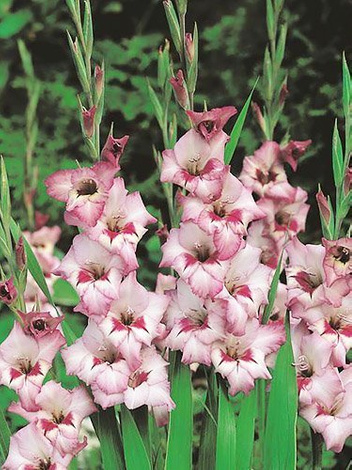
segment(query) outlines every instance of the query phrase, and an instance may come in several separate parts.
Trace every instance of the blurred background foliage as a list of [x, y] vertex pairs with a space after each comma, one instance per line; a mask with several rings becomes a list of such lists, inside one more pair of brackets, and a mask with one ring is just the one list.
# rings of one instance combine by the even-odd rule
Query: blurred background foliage
[[[34, 201], [35, 209], [50, 215], [49, 225], [58, 224], [64, 228], [59, 247], [63, 253], [67, 250], [76, 229], [62, 225], [63, 206], [46, 195], [43, 179], [57, 169], [76, 167], [75, 159], [84, 164], [89, 164], [80, 129], [76, 94], [80, 89], [67, 43], [66, 30], [74, 32], [64, 0], [0, 0], [0, 153], [4, 155], [11, 185], [14, 215], [23, 229], [27, 227], [26, 212], [23, 200], [24, 176], [24, 160], [27, 148], [26, 131], [28, 116], [28, 86], [18, 50], [18, 40], [22, 39], [32, 56], [35, 75], [39, 81], [39, 98], [37, 109], [38, 134], [33, 154], [33, 165], [38, 167], [38, 186]], [[153, 158], [152, 145], [162, 150], [162, 140], [148, 96], [146, 77], [156, 86], [158, 49], [168, 32], [161, 0], [92, 0], [95, 29], [95, 63], [100, 64], [104, 56], [106, 75], [106, 112], [102, 125], [102, 142], [107, 135], [112, 120], [115, 124], [115, 136], [132, 135], [121, 162], [123, 175], [130, 190], [140, 190], [149, 210], [156, 215], [165, 208]], [[332, 193], [332, 173], [330, 163], [332, 130], [335, 116], [341, 116], [341, 52], [345, 49], [348, 61], [352, 61], [350, 26], [352, 0], [286, 0], [285, 7], [289, 31], [284, 65], [289, 71], [289, 95], [277, 139], [282, 138], [288, 128], [293, 140], [312, 139], [313, 143], [291, 181], [309, 191], [311, 207], [305, 241], [316, 242], [321, 236], [314, 197], [319, 180], [325, 192]], [[205, 98], [209, 108], [232, 104], [241, 108], [257, 76], [261, 74], [262, 61], [267, 38], [264, 0], [190, 0], [187, 31], [193, 30], [193, 22], [197, 21], [200, 34], [200, 73], [196, 98], [196, 109], [200, 109]], [[140, 279], [152, 288], [160, 255], [160, 244], [152, 230], [140, 245], [139, 256], [141, 264]], [[243, 158], [259, 147], [262, 137], [253, 115], [249, 115], [233, 164], [235, 175], [239, 172]], [[300, 451], [298, 467], [305, 469], [309, 458], [308, 433], [300, 424]], [[346, 468], [348, 448], [337, 463], [332, 453], [325, 454], [325, 468]], [[8, 331], [9, 323], [2, 317], [2, 337]], [[257, 91], [253, 101], [261, 101]]]

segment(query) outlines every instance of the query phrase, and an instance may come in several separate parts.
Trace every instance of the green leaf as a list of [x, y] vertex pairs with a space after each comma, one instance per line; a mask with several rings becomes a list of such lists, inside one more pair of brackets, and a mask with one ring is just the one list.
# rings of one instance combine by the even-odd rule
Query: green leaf
[[90, 88], [89, 83], [89, 78], [87, 77], [87, 73], [83, 57], [79, 43], [77, 39], [73, 42], [72, 38], [69, 32], [67, 31], [68, 41], [71, 52], [72, 57], [77, 73], [79, 79], [84, 92], [88, 93]]
[[255, 421], [257, 413], [257, 397], [256, 388], [250, 392], [250, 394], [242, 399], [239, 415], [237, 421], [237, 432], [236, 455], [236, 464], [235, 468], [242, 470], [249, 470], [251, 467], [251, 463], [254, 441]]
[[262, 323], [265, 324], [267, 323], [272, 312], [277, 292], [278, 288], [280, 275], [282, 268], [282, 260], [284, 251], [282, 251], [276, 268], [274, 274], [269, 291], [268, 296], [268, 303], [265, 307], [262, 319]]
[[123, 455], [123, 448], [120, 431], [116, 417], [114, 407], [107, 408], [109, 409], [99, 411], [91, 416], [91, 420], [97, 436], [100, 442], [100, 448], [102, 457], [102, 461], [104, 470], [125, 470], [125, 465]]
[[0, 39], [6, 39], [10, 38], [20, 32], [26, 24], [28, 24], [32, 18], [32, 13], [28, 9], [23, 9], [5, 16], [3, 20], [0, 23]]
[[65, 306], [72, 307], [76, 306], [79, 302], [79, 297], [76, 291], [70, 283], [63, 279], [58, 279], [53, 285], [53, 300], [55, 304]]
[[34, 72], [34, 70], [31, 56], [23, 40], [19, 39], [18, 42], [18, 47], [22, 63], [23, 68], [27, 77], [33, 78], [35, 77]]
[[84, 41], [85, 41], [88, 60], [90, 59], [92, 54], [94, 37], [93, 36], [93, 25], [91, 9], [90, 2], [89, 0], [85, 0], [84, 3], [84, 12], [83, 29]]
[[281, 65], [284, 58], [287, 33], [287, 24], [283, 24], [281, 27], [276, 53], [275, 62], [277, 70], [279, 69]]
[[10, 441], [11, 433], [7, 423], [4, 415], [2, 409], [0, 409], [0, 465], [2, 465], [6, 459], [8, 452]]
[[225, 164], [230, 164], [231, 162], [239, 141], [243, 127], [247, 114], [251, 101], [253, 93], [257, 85], [259, 78], [258, 77], [244, 105], [235, 123], [230, 136], [230, 139], [225, 148], [225, 157], [224, 155]]
[[126, 466], [127, 470], [151, 470], [151, 465], [143, 441], [136, 424], [129, 410], [125, 405], [121, 405], [121, 420], [122, 436]]
[[5, 231], [9, 228], [10, 223], [11, 213], [11, 208], [10, 193], [9, 186], [6, 169], [3, 157], [1, 155], [0, 160], [1, 182], [1, 199], [0, 203], [2, 220]]
[[264, 446], [264, 467], [273, 470], [294, 470], [296, 467], [296, 431], [297, 409], [298, 400], [297, 395], [297, 389], [296, 372], [295, 368], [292, 364], [294, 360], [292, 349], [289, 325], [289, 318], [287, 312], [286, 321], [286, 331], [287, 339], [285, 344], [281, 348], [277, 357], [269, 397]]
[[343, 53], [342, 59], [342, 63], [343, 85], [343, 105], [344, 113], [346, 120], [349, 116], [350, 110], [350, 104], [351, 96], [350, 98], [351, 88], [351, 80], [350, 73], [346, 59], [345, 54], [346, 53]]
[[232, 470], [236, 468], [236, 423], [234, 405], [229, 399], [225, 382], [221, 380], [219, 388], [218, 420], [217, 425], [216, 457], [216, 463], [215, 470]]
[[344, 177], [344, 163], [343, 150], [341, 141], [337, 125], [337, 119], [335, 119], [333, 134], [332, 145], [332, 161], [333, 171], [335, 186], [338, 187], [342, 184]]
[[211, 468], [215, 468], [216, 446], [217, 424], [216, 420], [218, 404], [217, 402], [218, 390], [216, 375], [212, 368], [211, 371], [207, 376], [208, 387], [205, 405], [205, 409], [200, 440], [198, 466], [198, 470], [207, 470]]
[[148, 91], [149, 97], [153, 106], [155, 115], [156, 118], [160, 127], [163, 128], [164, 123], [163, 122], [163, 110], [159, 100], [155, 92], [149, 82], [149, 80], [147, 80]]
[[274, 39], [275, 37], [275, 22], [274, 11], [273, 7], [272, 0], [267, 0], [266, 3], [266, 16], [268, 35], [270, 40]]
[[182, 53], [182, 45], [180, 27], [176, 12], [174, 8], [173, 4], [171, 0], [166, 0], [163, 2], [167, 20], [174, 45], [177, 51], [181, 55]]
[[193, 417], [191, 373], [189, 367], [182, 364], [178, 354], [174, 369], [172, 373], [171, 386], [171, 395], [177, 407], [171, 413], [170, 417], [165, 466], [165, 470], [191, 470], [192, 466], [192, 449], [193, 427]]

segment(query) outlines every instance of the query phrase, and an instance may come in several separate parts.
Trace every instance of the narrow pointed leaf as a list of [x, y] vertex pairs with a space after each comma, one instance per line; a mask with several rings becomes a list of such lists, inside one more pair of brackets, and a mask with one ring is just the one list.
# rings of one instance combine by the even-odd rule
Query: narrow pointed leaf
[[350, 73], [346, 59], [344, 52], [343, 54], [342, 61], [343, 83], [343, 106], [345, 118], [349, 117], [350, 109], [350, 105], [351, 95], [350, 97], [351, 91], [351, 80]]
[[174, 45], [179, 55], [181, 55], [182, 51], [182, 45], [180, 27], [176, 11], [175, 10], [173, 4], [171, 0], [165, 0], [163, 3], [167, 20]]
[[277, 49], [276, 53], [275, 62], [277, 70], [279, 69], [282, 63], [284, 56], [285, 52], [285, 48], [287, 33], [287, 24], [283, 24], [281, 27], [280, 32]]
[[11, 433], [7, 423], [4, 415], [2, 409], [0, 409], [0, 464], [1, 466], [4, 462], [7, 456], [10, 442]]
[[217, 424], [216, 420], [218, 403], [217, 404], [218, 388], [215, 374], [213, 370], [208, 377], [208, 389], [206, 398], [203, 424], [201, 433], [198, 464], [197, 470], [207, 470], [210, 468], [215, 468], [216, 444], [217, 428]]
[[1, 179], [1, 211], [3, 224], [5, 228], [9, 227], [11, 210], [10, 193], [9, 186], [6, 169], [3, 157], [1, 155], [0, 159]]
[[258, 77], [243, 107], [235, 123], [230, 136], [230, 139], [225, 148], [225, 157], [224, 155], [225, 164], [230, 164], [239, 141], [248, 110], [251, 102], [252, 96], [258, 82], [259, 78]]
[[334, 180], [336, 187], [340, 186], [343, 180], [344, 176], [344, 161], [342, 145], [339, 133], [337, 126], [337, 121], [336, 119], [333, 132], [332, 151], [332, 161]]
[[216, 455], [216, 463], [215, 470], [234, 470], [236, 467], [236, 425], [235, 412], [233, 403], [229, 400], [225, 383], [222, 383], [219, 387], [218, 417], [217, 428]]
[[266, 3], [266, 13], [267, 27], [269, 39], [274, 39], [275, 35], [275, 23], [274, 10], [272, 2], [272, 0], [267, 0]]
[[287, 338], [286, 342], [279, 351], [276, 362], [269, 397], [264, 446], [264, 464], [263, 468], [293, 470], [296, 468], [296, 442], [297, 398], [297, 385], [295, 368], [292, 364], [294, 360], [293, 356], [289, 326], [288, 314], [287, 313], [286, 324], [286, 330]]
[[125, 465], [123, 455], [123, 448], [120, 431], [117, 422], [114, 408], [112, 407], [105, 410], [100, 411], [91, 416], [91, 420], [97, 436], [100, 442], [100, 448], [102, 457], [102, 461], [104, 470], [125, 470]]
[[150, 84], [148, 80], [147, 81], [148, 91], [150, 99], [154, 109], [154, 113], [160, 127], [162, 128], [163, 126], [163, 110], [159, 100], [154, 90]]
[[254, 441], [255, 421], [257, 414], [257, 396], [256, 389], [253, 389], [248, 396], [245, 396], [242, 401], [239, 415], [237, 421], [237, 428], [236, 457], [236, 464], [235, 468], [242, 470], [249, 470], [251, 467], [251, 463]]
[[180, 357], [177, 357], [171, 380], [172, 386], [171, 396], [176, 404], [176, 408], [171, 412], [170, 417], [165, 468], [167, 470], [192, 470], [192, 448], [193, 426], [192, 388], [191, 379], [191, 375], [189, 367], [184, 365], [180, 362]]
[[131, 413], [125, 405], [121, 405], [121, 420], [122, 436], [126, 466], [126, 470], [133, 470], [137, 469], [142, 470], [151, 470], [151, 466], [143, 440]]
[[83, 33], [86, 46], [86, 50], [88, 58], [89, 59], [91, 58], [93, 47], [93, 26], [90, 2], [89, 0], [85, 0], [84, 5], [84, 10]]
[[76, 291], [71, 284], [63, 279], [58, 279], [53, 285], [53, 300], [55, 304], [59, 305], [72, 307], [76, 306], [79, 302], [79, 297]]

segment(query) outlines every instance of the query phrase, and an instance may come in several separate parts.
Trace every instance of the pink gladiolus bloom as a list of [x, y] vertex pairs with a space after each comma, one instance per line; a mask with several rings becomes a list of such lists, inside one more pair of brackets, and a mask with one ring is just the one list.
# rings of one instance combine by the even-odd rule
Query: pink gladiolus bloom
[[44, 435], [40, 432], [35, 423], [31, 423], [20, 430], [11, 437], [9, 454], [3, 466], [3, 470], [67, 470], [69, 464], [74, 455], [67, 454], [63, 457]]
[[192, 129], [179, 139], [173, 150], [165, 150], [163, 153], [163, 164], [160, 178], [162, 182], [171, 182], [184, 188], [193, 194], [205, 201], [211, 201], [220, 197], [221, 192], [224, 179], [230, 170], [230, 166], [225, 166], [223, 162], [224, 147], [229, 137], [224, 133], [217, 133], [208, 143], [196, 130]]
[[245, 157], [242, 171], [239, 177], [245, 187], [254, 192], [260, 196], [264, 196], [267, 190], [278, 183], [288, 181], [282, 164], [280, 161], [280, 154], [281, 152], [279, 144], [273, 141], [266, 141], [258, 150], [254, 152], [254, 156]]
[[311, 140], [301, 141], [293, 141], [291, 140], [286, 146], [281, 149], [281, 153], [280, 157], [283, 162], [287, 162], [295, 172], [297, 170], [297, 166], [299, 158], [305, 153], [307, 148], [312, 142]]
[[326, 302], [323, 285], [324, 279], [323, 260], [325, 252], [324, 248], [320, 245], [304, 245], [296, 237], [285, 247], [289, 257], [289, 265], [286, 269], [288, 292], [288, 305], [290, 306], [295, 303], [300, 303], [306, 308]]
[[306, 310], [304, 317], [310, 323], [310, 329], [316, 331], [325, 339], [333, 345], [332, 354], [332, 363], [335, 367], [346, 366], [346, 354], [352, 346], [352, 296], [351, 293], [342, 299], [341, 307], [335, 307], [326, 303]]
[[122, 393], [118, 403], [124, 402], [129, 409], [134, 409], [144, 405], [151, 407], [167, 407], [168, 412], [176, 407], [170, 396], [170, 384], [168, 380], [167, 367], [168, 363], [157, 352], [154, 347], [142, 349], [141, 356], [142, 365], [136, 370], [131, 372], [129, 377], [127, 389]]
[[116, 172], [120, 169], [119, 161], [124, 151], [124, 149], [127, 144], [129, 139], [128, 134], [119, 139], [113, 137], [110, 133], [101, 153], [101, 158], [102, 160], [110, 163], [114, 167]]
[[351, 283], [351, 289], [352, 287], [351, 279], [352, 279], [352, 238], [344, 238], [334, 241], [327, 240], [323, 238], [322, 243], [326, 250], [323, 263], [324, 269], [326, 275], [327, 285], [330, 286], [338, 279], [344, 278]]
[[179, 279], [177, 283], [177, 288], [171, 295], [171, 302], [165, 316], [166, 327], [170, 331], [164, 343], [173, 350], [180, 350], [183, 352], [182, 361], [187, 364], [198, 363], [209, 365], [211, 364], [211, 346], [217, 340], [225, 338], [225, 326], [226, 324], [224, 302], [220, 300], [211, 301], [210, 299], [203, 300], [193, 294], [185, 282]]
[[25, 333], [17, 321], [7, 339], [0, 345], [0, 384], [5, 385], [14, 390], [19, 394], [22, 405], [27, 411], [36, 410], [35, 398], [39, 391], [45, 377], [51, 366], [53, 360], [57, 352], [65, 343], [65, 339], [59, 331], [55, 331], [39, 338]]
[[108, 196], [108, 192], [112, 185], [116, 169], [108, 163], [103, 162], [99, 162], [91, 168], [81, 168], [70, 170], [60, 170], [48, 177], [45, 181], [47, 187], [47, 191], [50, 196], [58, 200], [66, 203], [66, 213], [68, 216], [68, 223], [72, 219], [77, 219], [87, 226], [94, 226], [104, 210], [105, 202]]
[[285, 332], [282, 323], [274, 322], [267, 325], [260, 325], [257, 319], [253, 318], [247, 322], [245, 334], [241, 336], [228, 335], [226, 342], [219, 342], [214, 344], [212, 354], [212, 361], [216, 371], [228, 380], [230, 386], [229, 392], [232, 396], [241, 391], [248, 395], [250, 390], [254, 388], [254, 379], [263, 378], [267, 379], [271, 378], [270, 374], [265, 363], [265, 357], [269, 354], [278, 350], [281, 344], [285, 343]]
[[13, 277], [12, 277], [8, 279], [8, 280], [0, 282], [0, 302], [2, 302], [8, 305], [10, 305], [14, 303], [17, 298], [18, 293], [16, 287], [15, 288]]
[[134, 252], [137, 244], [147, 230], [144, 226], [156, 222], [156, 219], [149, 214], [144, 205], [139, 192], [128, 193], [126, 189], [122, 178], [116, 178], [108, 196], [102, 216], [98, 221], [95, 227], [87, 230], [89, 237], [98, 241], [106, 248], [114, 252], [119, 252], [128, 261], [129, 260], [137, 266]]
[[39, 338], [54, 333], [60, 323], [63, 321], [64, 317], [62, 316], [58, 316], [54, 317], [47, 311], [37, 312], [39, 311], [33, 311], [29, 313], [25, 313], [18, 311], [19, 314], [23, 323], [23, 329], [26, 334], [30, 334], [34, 337]]
[[326, 397], [341, 389], [341, 385], [339, 377], [338, 370], [330, 365], [330, 361], [332, 350], [332, 344], [322, 338], [315, 332], [311, 333], [302, 322], [292, 329], [292, 343], [296, 369], [297, 371], [297, 379], [300, 403], [305, 404], [309, 404], [313, 402], [317, 394], [322, 388]]
[[222, 130], [225, 125], [229, 119], [237, 113], [237, 109], [232, 106], [226, 106], [221, 108], [215, 108], [208, 111], [201, 112], [187, 111], [187, 114], [191, 120], [195, 128], [203, 137], [206, 141], [210, 141], [219, 135], [227, 136]]
[[90, 385], [96, 402], [104, 408], [117, 404], [121, 393], [126, 390], [131, 371], [126, 362], [118, 352], [116, 348], [97, 326], [95, 322], [90, 319], [87, 327], [82, 336], [73, 344], [67, 348], [63, 349], [61, 353], [66, 366], [67, 373], [70, 375], [76, 375], [88, 385]]
[[29, 412], [22, 408], [20, 403], [12, 403], [8, 411], [19, 414], [30, 422], [35, 422], [37, 426], [51, 443], [60, 453], [63, 457], [67, 454], [76, 455], [85, 445], [85, 441], [80, 443], [78, 437], [81, 424], [84, 418], [97, 411], [89, 395], [82, 385], [72, 390], [66, 390], [59, 384], [53, 381], [48, 381], [41, 389], [35, 400], [39, 410], [33, 412]]
[[219, 259], [227, 259], [233, 256], [237, 252], [241, 245], [243, 237], [247, 232], [247, 226], [252, 221], [266, 216], [256, 205], [250, 193], [234, 175], [228, 174], [225, 180], [220, 198], [209, 204], [204, 204], [202, 200], [191, 196], [179, 198], [184, 210], [182, 220], [186, 221], [190, 220], [196, 223], [206, 232], [214, 236], [214, 243], [219, 253]]
[[[165, 295], [149, 292], [140, 284], [136, 281], [136, 273], [133, 272], [123, 280], [120, 286], [119, 299], [113, 302], [105, 318], [99, 323], [99, 327], [110, 342], [116, 347], [118, 351], [126, 360], [129, 366], [133, 369], [137, 368], [140, 364], [140, 352], [143, 345], [150, 346], [153, 339], [157, 337], [159, 333], [159, 325], [170, 299]], [[98, 322], [100, 318], [94, 318]]]
[[178, 273], [183, 280], [189, 284], [194, 294], [204, 298], [208, 296], [214, 298], [221, 290], [223, 286], [224, 270], [223, 266], [218, 260], [218, 253], [213, 242], [212, 237], [207, 234], [192, 222], [183, 222], [179, 229], [172, 229], [168, 241], [162, 246], [163, 256], [160, 266], [165, 267], [173, 267]]
[[301, 408], [300, 413], [302, 417], [306, 419], [315, 432], [322, 433], [327, 449], [336, 452], [341, 452], [346, 439], [352, 434], [352, 367], [350, 366], [339, 374], [341, 379], [342, 385], [344, 389], [337, 390], [326, 396], [322, 387], [317, 392], [316, 399], [311, 405]]
[[173, 276], [169, 275], [165, 275], [161, 273], [158, 273], [157, 278], [155, 292], [158, 294], [164, 294], [175, 289], [176, 287], [176, 283], [177, 279]]
[[248, 317], [258, 317], [260, 306], [266, 303], [272, 275], [272, 270], [268, 267], [260, 264], [261, 249], [253, 247], [247, 244], [244, 248], [239, 251], [232, 259], [224, 263], [226, 275], [224, 281], [224, 288], [218, 296], [226, 301], [227, 323], [228, 331], [236, 335], [240, 335], [244, 334]]
[[111, 253], [103, 247], [97, 242], [90, 239], [85, 234], [80, 234], [74, 238], [72, 246], [55, 273], [68, 280], [77, 290], [81, 298], [81, 303], [74, 309], [88, 315], [105, 315], [112, 301], [118, 298], [119, 288], [122, 276], [136, 268], [135, 264], [128, 266], [125, 261], [120, 255]]
[[307, 214], [309, 210], [309, 206], [306, 202], [308, 195], [306, 191], [298, 187], [293, 187], [289, 184], [284, 182], [276, 185], [266, 191], [265, 197], [261, 198], [257, 203], [258, 207], [266, 214], [265, 222], [268, 226], [269, 231], [274, 238], [280, 238], [288, 234], [291, 238], [298, 233], [305, 230], [305, 225]]

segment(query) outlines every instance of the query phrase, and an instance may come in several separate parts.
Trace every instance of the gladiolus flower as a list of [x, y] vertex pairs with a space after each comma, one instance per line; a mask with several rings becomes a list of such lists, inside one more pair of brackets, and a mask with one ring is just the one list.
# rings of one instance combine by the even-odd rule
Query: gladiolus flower
[[228, 136], [222, 130], [225, 125], [229, 119], [237, 113], [237, 109], [232, 106], [228, 106], [220, 108], [215, 108], [208, 111], [201, 112], [187, 111], [187, 114], [191, 120], [195, 128], [203, 137], [207, 142], [211, 142], [212, 139], [220, 135]]
[[126, 146], [129, 139], [128, 134], [118, 139], [113, 137], [113, 135], [109, 134], [101, 153], [101, 158], [102, 160], [110, 163], [116, 169], [116, 173], [120, 168], [119, 161], [124, 151], [125, 146]]
[[254, 380], [260, 378], [270, 379], [271, 376], [265, 363], [265, 357], [269, 354], [278, 350], [280, 346], [285, 340], [285, 332], [282, 324], [273, 322], [267, 325], [260, 325], [257, 319], [252, 319], [247, 322], [244, 336], [240, 336], [228, 335], [227, 339], [223, 342], [214, 343], [212, 354], [212, 361], [216, 371], [228, 380], [230, 386], [229, 392], [232, 396], [241, 391], [248, 395], [250, 390], [254, 388]]
[[331, 286], [336, 279], [346, 279], [347, 282], [352, 280], [352, 238], [344, 238], [334, 241], [327, 240], [323, 238], [322, 243], [326, 250], [323, 263], [324, 269], [326, 275], [327, 285]]
[[33, 311], [29, 313], [25, 313], [18, 311], [18, 312], [23, 323], [23, 330], [34, 337], [40, 338], [46, 335], [53, 333], [57, 328], [59, 324], [63, 321], [64, 317], [62, 316], [53, 317], [50, 313], [45, 311], [41, 312]]
[[310, 139], [305, 141], [290, 141], [286, 146], [281, 149], [281, 153], [280, 157], [283, 162], [287, 162], [295, 172], [297, 170], [297, 166], [299, 158], [305, 153], [308, 147], [312, 142]]
[[118, 298], [119, 286], [123, 275], [127, 274], [131, 271], [136, 268], [135, 264], [128, 266], [123, 258], [118, 254], [113, 254], [104, 248], [97, 242], [88, 238], [85, 234], [80, 234], [74, 238], [72, 246], [62, 261], [55, 274], [60, 275], [71, 283], [77, 290], [81, 298], [81, 303], [74, 309], [88, 315], [105, 315], [112, 301]]
[[[108, 196], [108, 192], [112, 185], [114, 176], [117, 170], [110, 164], [103, 162], [99, 162], [91, 168], [80, 168], [72, 170], [60, 170], [49, 176], [45, 181], [47, 187], [47, 191], [50, 196], [58, 200], [66, 203], [66, 214], [72, 218], [76, 218], [84, 224], [90, 226], [94, 226], [104, 210], [105, 203]], [[70, 222], [70, 217], [67, 221]]]
[[171, 229], [168, 241], [162, 246], [163, 256], [160, 266], [165, 267], [173, 267], [184, 281], [189, 284], [194, 294], [204, 298], [208, 296], [212, 298], [221, 291], [225, 272], [223, 266], [218, 260], [218, 254], [211, 236], [207, 234], [192, 222], [185, 222], [181, 224], [180, 229]]

